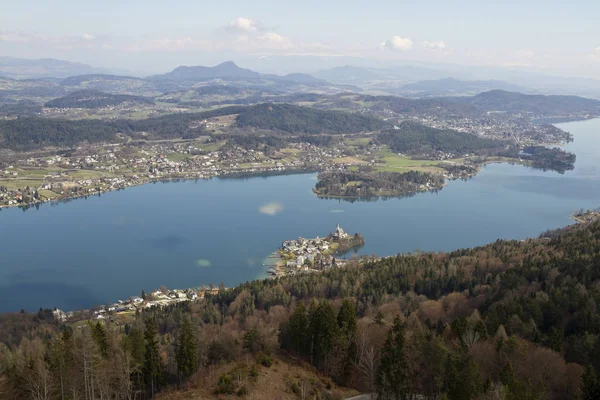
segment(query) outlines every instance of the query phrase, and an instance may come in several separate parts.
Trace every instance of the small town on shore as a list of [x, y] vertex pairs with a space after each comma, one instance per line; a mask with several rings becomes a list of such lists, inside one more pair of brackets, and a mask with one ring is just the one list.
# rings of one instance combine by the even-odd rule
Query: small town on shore
[[573, 219], [579, 223], [590, 223], [595, 221], [600, 220], [600, 208], [593, 210], [586, 210], [588, 211], [581, 210], [572, 215], [572, 219]]
[[[270, 277], [323, 271], [332, 268], [345, 266], [349, 260], [335, 257], [364, 245], [364, 238], [358, 233], [352, 235], [344, 231], [338, 223], [335, 231], [324, 238], [307, 239], [303, 238], [284, 241], [276, 254], [279, 260], [274, 267], [270, 268], [267, 272]], [[132, 314], [144, 308], [171, 306], [178, 303], [204, 300], [205, 296], [216, 295], [222, 290], [228, 289], [222, 284], [215, 286], [211, 284], [207, 287], [203, 285], [197, 288], [179, 289], [168, 289], [164, 286], [149, 293], [142, 292], [141, 296], [132, 296], [125, 300], [119, 300], [115, 303], [104, 305], [99, 305], [86, 310], [68, 311], [57, 309], [53, 310], [53, 314], [56, 319], [61, 322], [80, 320], [113, 320], [113, 316]]]
[[347, 260], [335, 257], [344, 254], [353, 249], [357, 249], [364, 245], [364, 238], [358, 233], [352, 235], [344, 231], [338, 223], [335, 231], [323, 238], [316, 237], [312, 239], [300, 238], [293, 240], [284, 241], [276, 254], [279, 260], [273, 267], [268, 270], [269, 275], [278, 276], [291, 275], [306, 272], [318, 272], [331, 268], [344, 266]]

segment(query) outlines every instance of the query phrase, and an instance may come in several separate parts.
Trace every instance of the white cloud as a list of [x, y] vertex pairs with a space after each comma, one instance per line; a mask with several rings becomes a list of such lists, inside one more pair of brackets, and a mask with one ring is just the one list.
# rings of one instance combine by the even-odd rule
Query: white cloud
[[590, 56], [590, 57], [592, 60], [596, 60], [600, 61], [600, 46], [594, 50]]
[[422, 42], [422, 46], [427, 49], [436, 50], [443, 50], [447, 47], [444, 41], [440, 40], [441, 41], [424, 41]]
[[266, 215], [273, 216], [283, 211], [283, 206], [281, 203], [275, 202], [271, 202], [264, 205], [259, 208], [259, 212]]
[[83, 39], [87, 41], [91, 41], [95, 39], [95, 38], [92, 34], [86, 33], [85, 32], [82, 36]]
[[250, 18], [242, 17], [238, 17], [233, 21], [228, 24], [227, 27], [230, 31], [237, 32], [256, 32], [259, 28], [259, 24], [254, 20]]
[[274, 32], [268, 32], [258, 37], [259, 44], [266, 46], [267, 48], [276, 49], [289, 49], [293, 47], [293, 43], [290, 39], [279, 34]]
[[411, 39], [407, 38], [403, 38], [399, 36], [393, 36], [391, 39], [387, 40], [381, 44], [383, 48], [384, 47], [393, 50], [402, 50], [404, 51], [409, 50], [413, 47], [413, 43]]

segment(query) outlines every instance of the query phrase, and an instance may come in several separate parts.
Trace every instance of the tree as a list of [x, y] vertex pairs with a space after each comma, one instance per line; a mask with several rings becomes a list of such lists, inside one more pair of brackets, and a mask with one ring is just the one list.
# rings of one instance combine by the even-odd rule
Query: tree
[[95, 324], [91, 324], [92, 337], [98, 348], [100, 355], [104, 358], [108, 358], [108, 352], [109, 348], [107, 332], [105, 326], [99, 320]]
[[595, 400], [600, 399], [600, 381], [597, 376], [593, 368], [588, 366], [582, 378], [581, 397], [582, 400]]
[[154, 318], [149, 318], [145, 324], [144, 338], [146, 350], [144, 356], [143, 372], [147, 388], [148, 388], [152, 397], [160, 386], [162, 375], [162, 365], [159, 352], [159, 345], [157, 337], [157, 332]]
[[287, 326], [287, 332], [289, 347], [294, 351], [302, 355], [306, 355], [308, 352], [307, 347], [309, 336], [309, 322], [307, 310], [304, 304], [300, 303], [295, 309], [288, 321]]
[[338, 328], [335, 313], [330, 303], [325, 301], [318, 303], [312, 303], [309, 312], [309, 318], [311, 345], [311, 363], [316, 366], [327, 372], [329, 365], [328, 366], [329, 357], [333, 349], [335, 339], [338, 334]]
[[178, 374], [181, 377], [187, 378], [197, 370], [197, 343], [196, 338], [192, 329], [191, 323], [188, 318], [183, 318], [177, 342], [176, 358]]
[[376, 387], [378, 398], [384, 399], [405, 400], [409, 398], [409, 380], [407, 356], [405, 350], [404, 326], [399, 316], [394, 319], [392, 328], [389, 331], [384, 345], [381, 351], [381, 359], [377, 374]]
[[450, 355], [447, 360], [445, 386], [446, 391], [449, 400], [471, 400], [481, 389], [481, 379], [476, 365], [468, 356], [462, 356]]
[[374, 399], [374, 391], [376, 386], [377, 370], [376, 363], [377, 365], [377, 356], [375, 346], [370, 344], [366, 336], [365, 332], [363, 332], [358, 340], [357, 349], [356, 366], [365, 377], [367, 380], [367, 386], [371, 394], [371, 399]]
[[344, 300], [338, 313], [337, 320], [339, 331], [339, 336], [338, 345], [340, 349], [339, 355], [340, 369], [338, 378], [340, 382], [345, 384], [351, 376], [353, 367], [357, 354], [356, 331], [357, 333], [356, 311], [354, 305], [348, 300]]
[[340, 330], [341, 335], [348, 340], [353, 340], [356, 333], [357, 327], [356, 316], [356, 312], [355, 308], [349, 300], [344, 300], [338, 313], [337, 320], [338, 326]]

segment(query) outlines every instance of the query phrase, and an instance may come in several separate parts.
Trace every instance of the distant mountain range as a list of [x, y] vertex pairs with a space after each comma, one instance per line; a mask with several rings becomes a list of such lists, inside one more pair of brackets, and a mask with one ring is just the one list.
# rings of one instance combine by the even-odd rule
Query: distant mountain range
[[86, 64], [49, 58], [37, 59], [24, 59], [4, 56], [0, 56], [0, 76], [19, 79], [61, 78], [66, 78], [71, 76], [87, 74], [104, 74], [117, 72], [104, 68], [96, 68]]
[[149, 80], [198, 81], [202, 81], [216, 79], [257, 79], [261, 77], [261, 74], [250, 70], [238, 67], [233, 61], [227, 61], [213, 67], [197, 66], [181, 66], [168, 73], [156, 75], [148, 77]]
[[588, 112], [593, 115], [600, 115], [600, 101], [576, 96], [550, 95], [534, 95], [511, 92], [500, 90], [493, 90], [470, 97], [458, 98], [451, 99], [457, 102], [463, 102], [479, 108], [492, 111], [515, 112], [528, 112], [547, 115], [564, 116], [574, 113]]
[[310, 75], [302, 73], [293, 73], [283, 76], [272, 74], [263, 74], [247, 69], [239, 67], [233, 61], [227, 61], [213, 67], [199, 66], [181, 66], [166, 74], [154, 75], [147, 78], [149, 81], [199, 82], [217, 79], [233, 81], [242, 80], [265, 80], [274, 81], [280, 83], [291, 83], [311, 85], [330, 85], [326, 80], [316, 78]]
[[527, 92], [531, 90], [525, 87], [498, 80], [460, 80], [452, 78], [443, 78], [445, 79], [420, 81], [403, 85], [397, 90], [398, 93], [405, 94], [432, 95], [441, 96], [439, 95], [464, 94], [475, 94], [493, 90], [501, 90], [515, 92]]

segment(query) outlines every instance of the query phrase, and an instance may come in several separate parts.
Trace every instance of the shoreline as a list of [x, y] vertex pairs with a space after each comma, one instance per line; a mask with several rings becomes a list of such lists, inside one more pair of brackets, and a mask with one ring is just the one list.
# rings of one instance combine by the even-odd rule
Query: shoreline
[[103, 194], [127, 189], [152, 183], [162, 182], [208, 180], [215, 178], [234, 178], [238, 175], [240, 178], [247, 177], [251, 178], [259, 177], [263, 174], [268, 173], [273, 173], [272, 176], [278, 176], [292, 174], [315, 173], [315, 169], [306, 167], [296, 168], [270, 167], [261, 170], [253, 171], [237, 171], [237, 170], [218, 173], [195, 172], [188, 175], [182, 176], [173, 175], [150, 178], [146, 180], [136, 182], [120, 187], [112, 187], [92, 192], [65, 197], [60, 199], [46, 200], [44, 201], [38, 200], [26, 203], [19, 203], [8, 205], [0, 205], [0, 211], [4, 209], [18, 208], [27, 209], [44, 204], [58, 204], [63, 202], [95, 196]]
[[[322, 171], [322, 168], [301, 167], [299, 168], [277, 167], [267, 167], [263, 169], [257, 167], [253, 170], [228, 170], [220, 173], [208, 172], [191, 172], [184, 175], [175, 175], [156, 177], [138, 181], [121, 187], [112, 187], [83, 194], [70, 196], [58, 199], [44, 200], [38, 200], [26, 203], [19, 203], [8, 205], [0, 205], [0, 210], [14, 208], [28, 209], [34, 207], [44, 204], [57, 204], [73, 200], [80, 199], [135, 187], [158, 182], [185, 181], [208, 180], [215, 178], [254, 178], [266, 173], [272, 173], [272, 176], [280, 176], [290, 174], [317, 173]], [[497, 160], [485, 160], [474, 165], [477, 170], [473, 174], [463, 177], [449, 178], [444, 175], [445, 180], [443, 184], [439, 187], [391, 195], [363, 196], [354, 196], [332, 195], [320, 194], [313, 186], [312, 191], [317, 197], [322, 198], [356, 200], [366, 199], [389, 198], [398, 198], [409, 197], [417, 194], [437, 191], [442, 189], [448, 185], [448, 181], [462, 179], [469, 179], [478, 175], [482, 168], [488, 164], [504, 163], [527, 166], [527, 167], [534, 168], [528, 160], [516, 159], [499, 159]], [[69, 181], [56, 183], [69, 183]]]

